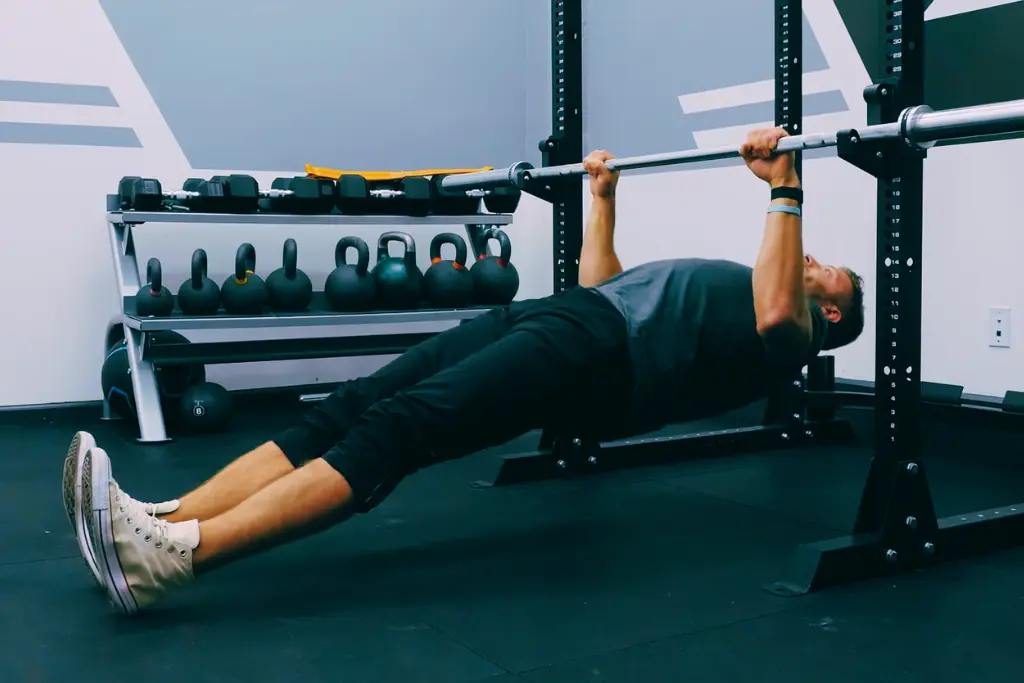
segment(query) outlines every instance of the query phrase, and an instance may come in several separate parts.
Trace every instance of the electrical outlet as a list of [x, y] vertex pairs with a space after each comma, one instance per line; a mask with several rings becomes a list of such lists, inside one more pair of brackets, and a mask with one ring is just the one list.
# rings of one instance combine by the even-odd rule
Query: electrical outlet
[[989, 331], [988, 335], [990, 347], [1010, 348], [1011, 344], [1011, 311], [1009, 307], [994, 307], [990, 308], [989, 319]]

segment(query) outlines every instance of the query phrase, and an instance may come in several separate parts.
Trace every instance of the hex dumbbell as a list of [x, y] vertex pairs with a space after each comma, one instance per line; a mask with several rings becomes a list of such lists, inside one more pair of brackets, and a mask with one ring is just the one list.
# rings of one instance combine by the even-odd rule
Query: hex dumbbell
[[487, 191], [483, 198], [484, 204], [489, 212], [502, 214], [509, 214], [513, 213], [517, 210], [521, 197], [521, 190], [515, 187], [510, 186], [508, 187], [498, 187]]
[[427, 178], [412, 176], [394, 180], [369, 182], [364, 176], [352, 174], [340, 176], [334, 187], [335, 204], [340, 212], [346, 214], [403, 215], [423, 217], [430, 213], [432, 196], [431, 183]]
[[333, 207], [333, 184], [330, 180], [306, 177], [278, 178], [274, 180], [270, 190], [261, 190], [257, 181], [252, 176], [241, 174], [232, 174], [224, 176], [214, 176], [210, 181], [219, 183], [224, 190], [227, 205], [231, 213], [252, 213], [260, 210], [278, 213], [309, 214], [331, 213]]
[[225, 204], [224, 188], [219, 182], [207, 181], [200, 179], [189, 179], [181, 190], [164, 190], [158, 179], [127, 176], [120, 180], [118, 188], [118, 199], [121, 210], [150, 211], [158, 211], [167, 209], [178, 210], [226, 211]]
[[430, 183], [433, 196], [433, 213], [440, 215], [473, 215], [478, 213], [480, 200], [483, 199], [484, 205], [489, 212], [496, 213], [515, 213], [521, 198], [521, 190], [515, 187], [501, 187], [488, 190], [452, 190], [444, 188], [442, 182], [447, 174], [438, 174], [431, 177]]

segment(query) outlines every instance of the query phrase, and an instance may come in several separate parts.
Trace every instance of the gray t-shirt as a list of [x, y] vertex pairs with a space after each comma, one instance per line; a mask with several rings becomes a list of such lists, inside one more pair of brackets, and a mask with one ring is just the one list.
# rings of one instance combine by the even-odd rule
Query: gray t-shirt
[[738, 408], [766, 396], [780, 382], [793, 375], [822, 349], [828, 324], [819, 307], [811, 304], [814, 335], [806, 360], [797, 367], [781, 367], [769, 361], [756, 326], [752, 282], [752, 267], [724, 260], [678, 259], [647, 263], [623, 272], [593, 289], [606, 297], [625, 317], [628, 324], [636, 391], [630, 423], [632, 432], [649, 431], [670, 423], [699, 419]]

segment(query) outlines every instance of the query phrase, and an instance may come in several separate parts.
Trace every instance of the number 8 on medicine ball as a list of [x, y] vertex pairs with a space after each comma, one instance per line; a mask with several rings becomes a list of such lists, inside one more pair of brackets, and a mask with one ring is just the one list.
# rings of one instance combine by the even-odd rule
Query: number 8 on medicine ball
[[178, 417], [183, 427], [192, 433], [212, 432], [223, 428], [227, 423], [230, 417], [232, 401], [229, 392], [221, 385], [210, 382], [201, 382], [190, 387], [181, 397], [179, 409], [180, 413]]

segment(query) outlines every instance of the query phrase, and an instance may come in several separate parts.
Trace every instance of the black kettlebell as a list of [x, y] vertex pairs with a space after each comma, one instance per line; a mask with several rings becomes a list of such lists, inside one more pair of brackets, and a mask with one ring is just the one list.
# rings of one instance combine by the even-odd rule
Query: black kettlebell
[[[510, 261], [511, 253], [511, 243], [506, 233], [496, 227], [481, 232], [480, 255], [470, 270], [474, 285], [474, 300], [479, 305], [506, 305], [512, 302], [519, 289], [519, 278], [517, 270]], [[486, 245], [492, 239], [498, 240], [500, 247], [499, 256], [486, 255]]]
[[[466, 267], [467, 253], [467, 246], [465, 241], [460, 235], [452, 233], [440, 233], [433, 238], [430, 245], [430, 253], [431, 265], [425, 273], [423, 284], [425, 299], [435, 308], [462, 308], [472, 305], [474, 287], [473, 278]], [[445, 244], [454, 245], [456, 253], [454, 260], [441, 260], [441, 247]]]
[[189, 432], [198, 433], [215, 431], [225, 426], [230, 416], [232, 401], [229, 392], [221, 385], [211, 382], [202, 382], [191, 386], [183, 393], [180, 399], [178, 421]]
[[151, 316], [164, 317], [171, 315], [174, 307], [174, 300], [171, 294], [162, 284], [162, 269], [160, 261], [156, 258], [150, 258], [147, 264], [146, 284], [142, 285], [135, 296], [136, 313], [141, 317], [147, 317]]
[[267, 277], [266, 284], [269, 295], [270, 308], [276, 312], [302, 312], [307, 310], [312, 299], [312, 283], [307, 274], [297, 268], [297, 244], [294, 239], [290, 238], [284, 242], [283, 250], [282, 267], [274, 271]]
[[[379, 239], [377, 261], [372, 274], [376, 282], [378, 304], [382, 308], [399, 310], [417, 308], [420, 300], [423, 276], [416, 263], [415, 242], [410, 234], [394, 231], [382, 234]], [[388, 247], [391, 242], [401, 242], [404, 246], [404, 254], [399, 257], [390, 257]]]
[[190, 279], [183, 282], [178, 291], [178, 304], [184, 314], [194, 316], [207, 316], [216, 314], [220, 306], [220, 287], [206, 276], [208, 265], [206, 252], [202, 249], [196, 249], [192, 255]]
[[[360, 237], [349, 236], [341, 239], [336, 245], [335, 256], [336, 268], [329, 274], [325, 283], [325, 295], [332, 310], [340, 312], [354, 312], [372, 310], [375, 304], [376, 292], [376, 280], [369, 272], [369, 247]], [[346, 256], [349, 248], [355, 248], [357, 252], [357, 261], [354, 265], [347, 263]]]
[[263, 313], [268, 297], [266, 283], [255, 273], [256, 261], [255, 248], [249, 243], [242, 243], [236, 252], [235, 265], [235, 272], [225, 280], [221, 288], [221, 297], [225, 310], [230, 314], [257, 315]]

